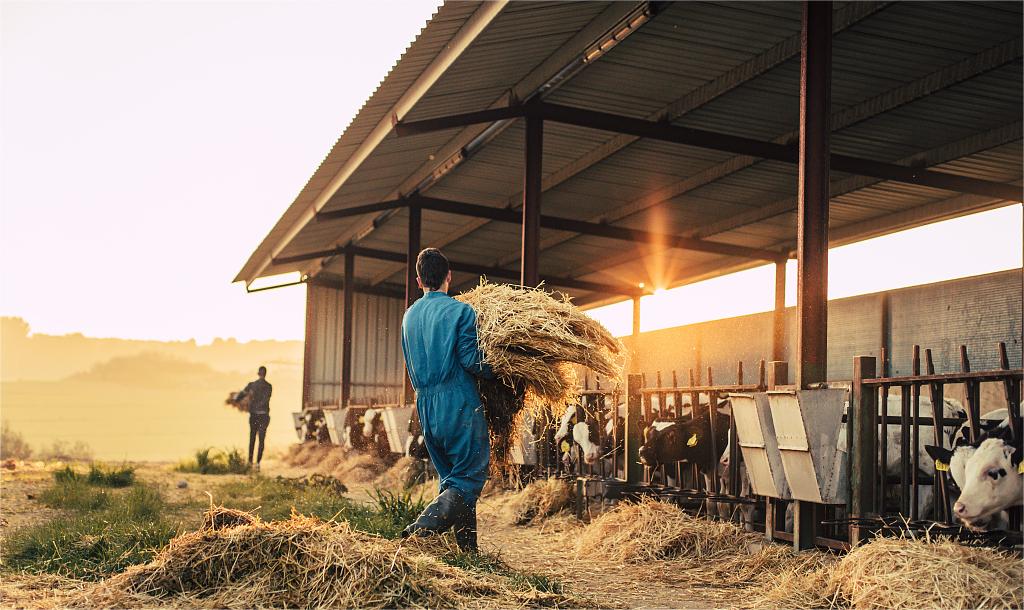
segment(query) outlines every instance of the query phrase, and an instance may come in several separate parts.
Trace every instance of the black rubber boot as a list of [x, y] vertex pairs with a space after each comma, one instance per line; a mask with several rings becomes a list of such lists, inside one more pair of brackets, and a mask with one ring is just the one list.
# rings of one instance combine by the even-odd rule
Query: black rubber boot
[[402, 538], [414, 535], [428, 535], [438, 533], [443, 533], [457, 524], [466, 521], [468, 515], [472, 510], [455, 488], [448, 488], [443, 492], [429, 505], [423, 511], [414, 522], [403, 530]]
[[462, 552], [477, 552], [478, 548], [477, 537], [477, 519], [476, 506], [474, 504], [459, 523], [455, 524], [454, 531], [457, 545]]

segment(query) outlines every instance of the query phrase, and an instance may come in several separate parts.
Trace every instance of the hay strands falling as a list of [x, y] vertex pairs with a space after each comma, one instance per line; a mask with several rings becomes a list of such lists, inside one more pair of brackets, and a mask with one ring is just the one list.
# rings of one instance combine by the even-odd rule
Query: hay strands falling
[[476, 311], [478, 340], [484, 362], [494, 370], [496, 381], [480, 381], [480, 388], [494, 443], [496, 462], [504, 463], [513, 423], [524, 407], [560, 406], [575, 399], [577, 381], [574, 366], [583, 366], [602, 376], [617, 379], [621, 372], [624, 350], [622, 344], [598, 322], [589, 317], [566, 298], [558, 299], [543, 289], [490, 283], [484, 280], [475, 288], [456, 297]]

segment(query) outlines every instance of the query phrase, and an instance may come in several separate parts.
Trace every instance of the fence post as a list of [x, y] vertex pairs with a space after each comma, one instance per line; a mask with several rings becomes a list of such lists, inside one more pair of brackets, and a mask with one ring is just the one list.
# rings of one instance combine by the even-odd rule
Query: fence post
[[643, 476], [643, 468], [640, 462], [639, 449], [642, 441], [640, 425], [641, 419], [641, 387], [642, 383], [640, 375], [630, 374], [627, 378], [627, 407], [625, 419], [625, 445], [624, 449], [625, 459], [626, 481], [630, 484], [635, 484], [640, 482]]
[[[851, 517], [855, 519], [864, 517], [875, 510], [875, 461], [877, 453], [876, 442], [877, 393], [874, 387], [866, 387], [861, 383], [865, 379], [874, 378], [876, 374], [876, 358], [869, 356], [858, 356], [854, 358], [850, 406], [848, 424], [852, 429], [852, 441], [848, 447], [851, 507]], [[855, 546], [866, 539], [867, 529], [859, 525], [852, 525], [850, 529], [850, 545]]]

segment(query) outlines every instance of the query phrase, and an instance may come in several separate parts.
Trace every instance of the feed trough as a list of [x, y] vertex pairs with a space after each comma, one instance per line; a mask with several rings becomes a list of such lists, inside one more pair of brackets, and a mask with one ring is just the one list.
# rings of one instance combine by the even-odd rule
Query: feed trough
[[763, 392], [749, 394], [731, 394], [730, 399], [740, 449], [754, 493], [760, 495], [783, 499], [791, 499], [792, 497], [784, 469], [767, 394]]
[[384, 425], [389, 445], [390, 451], [393, 453], [403, 454], [410, 436], [409, 427], [410, 418], [414, 407], [410, 406], [398, 406], [382, 409], [381, 415]]
[[345, 421], [347, 416], [348, 408], [325, 410], [323, 412], [331, 443], [337, 445], [343, 445], [345, 442]]
[[826, 389], [775, 391], [767, 392], [780, 453], [787, 481], [794, 499], [825, 504], [844, 504], [848, 496], [847, 453], [839, 447], [844, 406], [849, 392], [844, 389]]

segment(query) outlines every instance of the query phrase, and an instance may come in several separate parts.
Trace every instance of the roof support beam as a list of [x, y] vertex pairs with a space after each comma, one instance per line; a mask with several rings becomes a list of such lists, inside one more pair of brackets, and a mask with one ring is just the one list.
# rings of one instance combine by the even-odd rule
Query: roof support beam
[[[405, 263], [407, 259], [406, 253], [389, 251], [355, 246], [341, 246], [334, 249], [311, 252], [306, 254], [275, 258], [273, 264], [284, 264], [317, 259], [346, 254], [351, 254], [357, 257], [400, 263]], [[643, 289], [627, 284], [611, 284], [553, 276], [541, 276], [540, 280], [552, 286], [616, 295], [632, 296], [644, 294]], [[520, 277], [520, 271], [463, 262], [449, 261], [452, 271], [474, 274], [518, 281]]]
[[[792, 146], [661, 123], [584, 109], [539, 102], [535, 106], [537, 115], [547, 120], [589, 128], [619, 132], [667, 142], [791, 163], [797, 163], [797, 150]], [[839, 171], [957, 192], [1001, 197], [1009, 199], [1019, 195], [1019, 189], [1012, 185], [902, 166], [890, 163], [834, 154], [829, 156], [831, 168]]]
[[394, 126], [395, 134], [399, 137], [404, 137], [460, 127], [464, 127], [482, 123], [490, 123], [524, 116], [525, 112], [523, 106], [508, 106], [435, 118], [413, 121], [397, 121]]
[[409, 204], [408, 199], [401, 198], [393, 200], [350, 207], [334, 210], [318, 212], [314, 218], [317, 222], [350, 217], [407, 207]]

